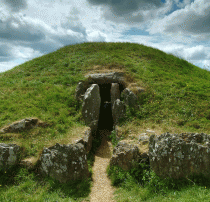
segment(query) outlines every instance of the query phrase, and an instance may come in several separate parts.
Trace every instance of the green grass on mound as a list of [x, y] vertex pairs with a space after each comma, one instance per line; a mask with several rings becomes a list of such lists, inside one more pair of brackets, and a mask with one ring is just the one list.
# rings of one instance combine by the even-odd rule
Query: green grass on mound
[[[145, 89], [145, 92], [138, 95], [140, 108], [139, 110], [128, 109], [125, 119], [121, 121], [121, 126], [126, 128], [128, 134], [131, 128], [137, 130], [136, 134], [142, 129], [150, 128], [164, 132], [178, 133], [183, 132], [199, 132], [210, 133], [210, 72], [199, 68], [191, 64], [184, 60], [156, 49], [137, 44], [129, 43], [121, 43], [89, 42], [75, 45], [66, 46], [54, 52], [32, 60], [3, 73], [0, 73], [0, 128], [18, 120], [29, 117], [36, 117], [45, 122], [49, 123], [49, 126], [45, 128], [36, 128], [22, 132], [6, 134], [0, 134], [0, 142], [9, 143], [16, 143], [24, 147], [24, 151], [23, 158], [38, 157], [44, 146], [49, 146], [56, 143], [66, 143], [70, 142], [72, 137], [81, 135], [85, 125], [81, 115], [81, 103], [78, 104], [74, 96], [76, 87], [78, 82], [85, 79], [84, 75], [91, 72], [111, 70], [119, 70], [124, 71], [129, 81], [137, 84]], [[0, 186], [0, 195], [5, 192], [4, 196], [6, 201], [10, 200], [8, 193], [16, 193], [22, 186], [13, 185], [5, 193], [6, 185]], [[40, 194], [45, 193], [40, 187]], [[33, 201], [33, 197], [29, 196], [29, 200]], [[205, 193], [204, 188], [200, 191]], [[27, 182], [34, 184], [31, 180]]]

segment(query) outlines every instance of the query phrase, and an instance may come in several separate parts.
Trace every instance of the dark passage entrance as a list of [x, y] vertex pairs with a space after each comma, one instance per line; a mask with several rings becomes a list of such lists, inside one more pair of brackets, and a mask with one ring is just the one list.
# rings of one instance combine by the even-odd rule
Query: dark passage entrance
[[101, 103], [100, 110], [99, 120], [98, 125], [98, 129], [101, 130], [105, 129], [111, 131], [113, 130], [113, 120], [112, 115], [111, 98], [111, 93], [110, 95], [111, 89], [111, 84], [99, 84], [100, 90]]

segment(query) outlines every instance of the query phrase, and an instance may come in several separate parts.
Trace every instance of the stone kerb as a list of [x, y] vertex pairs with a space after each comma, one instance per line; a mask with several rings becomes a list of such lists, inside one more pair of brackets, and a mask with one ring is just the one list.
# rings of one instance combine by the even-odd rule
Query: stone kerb
[[40, 168], [39, 166], [39, 171], [42, 175], [46, 175], [51, 177], [57, 180], [62, 183], [65, 183], [72, 180], [84, 179], [88, 177], [89, 177], [90, 174], [88, 170], [87, 157], [85, 149], [83, 144], [79, 143], [77, 144], [61, 145], [57, 143], [56, 145], [48, 148], [44, 148], [43, 152], [40, 157], [39, 162]]
[[159, 136], [158, 137], [154, 135], [150, 136], [149, 145], [149, 151], [150, 165], [152, 170], [158, 175], [162, 177], [169, 177], [177, 179], [181, 177], [186, 177], [195, 174], [202, 174], [208, 178], [210, 175], [210, 139], [209, 135], [203, 133], [199, 134], [190, 133], [174, 134], [166, 133]]
[[121, 140], [113, 150], [113, 154], [111, 159], [110, 162], [110, 166], [118, 166], [122, 168], [124, 170], [129, 170], [133, 168], [134, 168], [136, 162], [139, 162], [141, 158], [139, 150], [137, 146], [138, 145], [134, 145], [128, 144], [122, 141]]

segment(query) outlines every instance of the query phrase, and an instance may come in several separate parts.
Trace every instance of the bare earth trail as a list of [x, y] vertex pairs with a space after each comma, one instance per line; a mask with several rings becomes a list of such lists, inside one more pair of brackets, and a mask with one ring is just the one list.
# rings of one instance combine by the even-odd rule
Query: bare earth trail
[[107, 141], [107, 132], [103, 132], [103, 137], [102, 142], [95, 155], [95, 161], [93, 167], [93, 185], [92, 190], [90, 196], [90, 201], [93, 202], [114, 202], [113, 197], [113, 192], [116, 190], [111, 186], [111, 182], [107, 175], [106, 170], [110, 160], [111, 156], [112, 147], [111, 143]]

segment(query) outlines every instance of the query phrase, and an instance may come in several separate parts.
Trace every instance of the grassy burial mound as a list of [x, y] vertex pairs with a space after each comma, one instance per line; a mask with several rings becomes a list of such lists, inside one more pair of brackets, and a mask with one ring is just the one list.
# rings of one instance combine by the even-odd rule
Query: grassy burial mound
[[166, 132], [176, 133], [183, 132], [210, 132], [210, 72], [199, 68], [191, 64], [184, 60], [163, 52], [156, 49], [137, 44], [127, 43], [88, 43], [66, 46], [54, 52], [32, 60], [25, 63], [6, 72], [0, 74], [0, 128], [10, 124], [15, 121], [30, 117], [36, 117], [42, 121], [49, 123], [48, 127], [39, 127], [26, 131], [18, 133], [9, 133], [0, 135], [1, 142], [21, 144], [26, 149], [25, 153], [26, 157], [34, 156], [38, 155], [38, 151], [42, 150], [43, 146], [50, 146], [57, 142], [62, 143], [68, 143], [72, 138], [80, 136], [85, 128], [81, 113], [81, 103], [78, 103], [75, 98], [75, 90], [77, 85], [80, 80], [85, 80], [85, 75], [90, 73], [116, 71], [122, 71], [126, 73], [128, 86], [135, 91], [135, 84], [145, 89], [145, 91], [139, 94], [139, 101], [140, 109], [133, 111], [128, 111], [126, 119], [122, 125], [123, 134], [130, 134], [134, 135], [147, 128], [153, 129], [159, 134]]
[[[137, 44], [129, 43], [121, 43], [89, 42], [64, 47], [54, 52], [32, 60], [27, 62], [8, 71], [0, 74], [0, 128], [5, 127], [14, 122], [25, 118], [34, 117], [38, 118], [39, 122], [47, 123], [46, 125], [29, 129], [23, 131], [0, 134], [0, 143], [16, 143], [24, 148], [24, 154], [23, 158], [33, 158], [35, 162], [43, 148], [51, 146], [56, 143], [65, 144], [70, 143], [77, 138], [82, 136], [84, 131], [87, 127], [82, 118], [81, 109], [82, 103], [77, 101], [75, 97], [75, 90], [79, 81], [87, 79], [85, 75], [92, 73], [121, 72], [125, 72], [126, 82], [126, 87], [129, 87], [138, 97], [138, 109], [127, 109], [126, 116], [120, 123], [120, 134], [124, 139], [131, 137], [138, 138], [139, 134], [144, 132], [148, 129], [152, 129], [159, 135], [165, 132], [175, 133], [190, 132], [199, 132], [210, 133], [210, 72], [199, 68], [191, 64], [184, 60], [156, 49]], [[145, 90], [138, 94], [138, 88]]]

